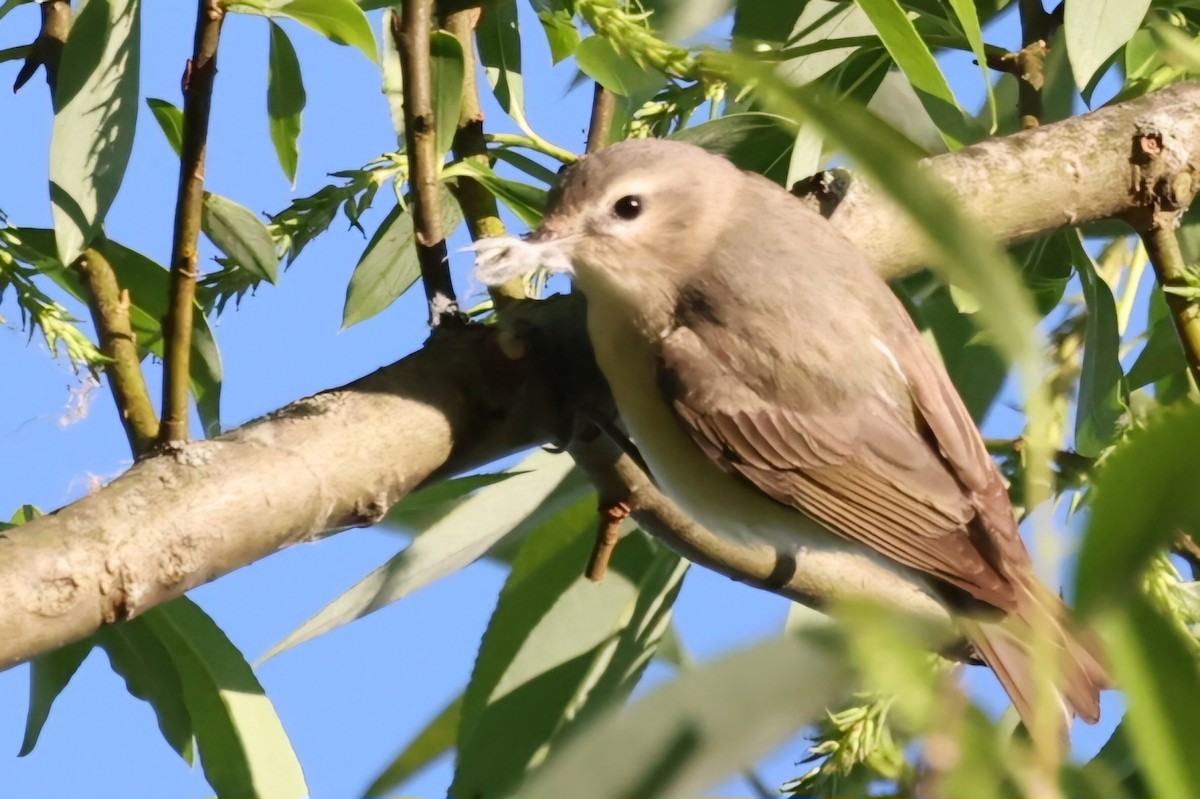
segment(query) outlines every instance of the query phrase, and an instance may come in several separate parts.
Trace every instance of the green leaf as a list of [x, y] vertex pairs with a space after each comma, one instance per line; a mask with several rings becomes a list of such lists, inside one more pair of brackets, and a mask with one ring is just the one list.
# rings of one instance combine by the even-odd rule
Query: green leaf
[[[142, 358], [152, 353], [161, 358], [164, 344], [161, 323], [167, 312], [169, 271], [140, 253], [105, 238], [96, 245], [112, 266], [120, 286], [131, 294], [130, 320]], [[191, 358], [191, 388], [207, 436], [213, 436], [220, 432], [219, 406], [222, 376], [221, 358], [211, 328], [202, 313], [196, 313], [194, 321]], [[41, 260], [39, 270], [81, 302], [87, 302], [86, 292], [74, 271], [66, 269], [55, 256], [54, 231], [43, 229], [21, 228], [21, 239]]]
[[787, 177], [788, 168], [797, 130], [795, 123], [783, 117], [762, 113], [741, 113], [726, 116], [676, 132], [667, 138], [688, 142], [716, 154], [726, 157], [741, 169], [761, 174], [782, 185]]
[[286, 17], [294, 20], [324, 36], [334, 43], [355, 47], [373, 62], [379, 63], [375, 39], [368, 20], [363, 11], [353, 0], [240, 0], [226, 5], [228, 12], [274, 17]]
[[1200, 739], [1200, 698], [1195, 689], [1200, 680], [1194, 649], [1183, 637], [1177, 626], [1157, 612], [1142, 595], [1129, 595], [1098, 622], [1108, 644], [1107, 653], [1116, 682], [1126, 693], [1129, 704], [1124, 724], [1142, 766], [1142, 775], [1157, 797], [1190, 796], [1200, 782], [1200, 759], [1196, 759], [1194, 742]]
[[495, 0], [484, 5], [476, 29], [476, 35], [480, 61], [484, 67], [486, 76], [501, 107], [524, 130], [528, 130], [528, 123], [525, 117], [523, 79], [521, 68], [521, 45], [515, 0]]
[[[420, 275], [420, 268], [415, 249], [415, 239], [412, 214], [398, 204], [386, 217], [369, 242], [358, 262], [348, 284], [341, 328], [347, 328], [383, 311], [416, 282]], [[462, 220], [462, 212], [452, 195], [443, 187], [440, 193], [441, 213], [444, 234], [448, 237]]]
[[293, 46], [287, 34], [275, 22], [269, 22], [270, 38], [267, 100], [270, 134], [281, 166], [290, 183], [295, 186], [299, 155], [298, 140], [302, 125], [302, 112], [306, 104], [306, 95], [299, 63]]
[[660, 72], [648, 67], [642, 67], [626, 54], [619, 51], [609, 39], [599, 36], [590, 36], [578, 45], [575, 55], [579, 69], [611, 92], [621, 97], [628, 98], [638, 107], [666, 84], [666, 77]]
[[688, 39], [713, 24], [727, 13], [734, 4], [734, 0], [641, 0], [641, 8], [650, 15], [648, 20], [652, 28], [660, 38], [670, 42], [676, 42]]
[[49, 715], [53, 703], [65, 688], [95, 644], [94, 638], [87, 638], [67, 645], [57, 650], [35, 657], [30, 664], [30, 681], [29, 704], [24, 736], [18, 756], [23, 757], [32, 752]]
[[430, 46], [430, 59], [432, 92], [437, 130], [437, 142], [438, 152], [441, 156], [450, 151], [459, 120], [465, 71], [463, 47], [457, 38], [446, 31], [438, 30], [431, 33]]
[[1078, 236], [1074, 230], [1061, 230], [1052, 234], [1021, 243], [1010, 249], [1012, 257], [1019, 267], [1024, 284], [1032, 292], [1038, 314], [1044, 316], [1057, 306], [1074, 271], [1073, 264], [1076, 258]]
[[384, 526], [406, 532], [417, 532], [424, 528], [429, 527], [465, 501], [478, 490], [524, 473], [520, 471], [477, 474], [447, 479], [419, 489], [408, 495], [390, 509], [380, 523]]
[[198, 606], [183, 597], [147, 612], [141, 617], [169, 652], [182, 684], [184, 702], [190, 714], [206, 779], [219, 796], [250, 797], [257, 799], [300, 799], [308, 794], [301, 766], [273, 706], [244, 657], [217, 626]]
[[264, 656], [263, 660], [376, 611], [474, 562], [499, 540], [510, 535], [522, 535], [590, 491], [590, 484], [575, 470], [570, 457], [538, 451], [512, 470], [515, 474], [503, 483], [486, 487], [442, 517], [396, 556], [369, 574], [277, 644]]
[[1077, 606], [1080, 612], [1091, 612], [1123, 602], [1133, 591], [1148, 560], [1183, 530], [1194, 534], [1200, 527], [1200, 492], [1195, 491], [1195, 479], [1200, 470], [1200, 406], [1189, 404], [1181, 408], [1173, 408], [1150, 420], [1144, 429], [1136, 430], [1114, 449], [1093, 479], [1094, 495], [1089, 525], [1080, 551], [1076, 582]]
[[159, 728], [165, 740], [189, 764], [193, 764], [193, 733], [191, 716], [184, 701], [183, 686], [178, 672], [166, 646], [149, 623], [139, 617], [128, 621], [102, 628], [97, 637], [99, 644], [108, 655], [112, 669], [123, 678], [130, 694], [148, 703], [155, 712]]
[[1150, 0], [1066, 0], [1064, 18], [1066, 44], [1076, 85], [1082, 90], [1088, 86], [1097, 71], [1140, 27], [1150, 5]]
[[679, 557], [640, 532], [629, 533], [617, 546], [607, 574], [599, 584], [589, 581], [582, 572], [594, 544], [599, 517], [594, 498], [587, 496], [534, 531], [518, 554], [482, 641], [470, 683], [465, 692], [458, 739], [458, 757], [450, 796], [503, 795], [521, 779], [528, 767], [568, 734], [571, 724], [628, 695], [650, 659], [669, 621], [684, 569]]
[[1186, 361], [1176, 327], [1160, 291], [1156, 291], [1151, 296], [1149, 313], [1147, 342], [1127, 374], [1128, 389], [1134, 390], [1157, 382], [1171, 376], [1185, 374], [1187, 370]]
[[990, 129], [995, 130], [998, 125], [998, 113], [993, 88], [991, 72], [988, 66], [980, 21], [974, 0], [949, 0], [950, 5], [969, 44], [982, 73], [990, 116]]
[[58, 77], [56, 108], [50, 150], [50, 190], [59, 261], [71, 264], [100, 232], [105, 217], [121, 185], [132, 150], [136, 124], [139, 91], [140, 25], [140, 0], [91, 0], [81, 8], [63, 48]]
[[573, 11], [563, 3], [552, 0], [532, 0], [532, 4], [545, 33], [551, 54], [552, 64], [557, 64], [574, 54], [581, 40], [581, 36], [575, 24]]
[[168, 143], [178, 156], [182, 154], [183, 126], [183, 110], [168, 101], [156, 98], [147, 98], [146, 102], [166, 138]]
[[801, 14], [810, 3], [806, 0], [740, 0], [735, 5], [732, 35], [735, 40], [746, 40], [782, 44], [789, 41]]
[[262, 281], [276, 282], [279, 259], [276, 254], [274, 241], [266, 225], [249, 209], [221, 195], [205, 192], [202, 219], [202, 230], [224, 255]]
[[399, 21], [399, 13], [397, 9], [389, 7], [384, 13], [382, 27], [383, 33], [383, 42], [381, 66], [382, 90], [388, 102], [392, 124], [399, 143], [403, 146], [405, 141], [404, 134], [405, 127], [403, 81], [402, 66], [399, 53], [391, 32]]
[[948, 146], [956, 149], [980, 139], [982, 132], [974, 129], [974, 121], [961, 110], [946, 79], [928, 47], [897, 0], [858, 0], [859, 5], [874, 25], [885, 47], [899, 68], [910, 81], [930, 116], [939, 127]]
[[420, 731], [405, 748], [364, 791], [365, 797], [379, 797], [394, 789], [398, 788], [412, 776], [435, 760], [453, 749], [457, 734], [461, 715], [462, 699], [461, 693]]
[[514, 150], [503, 147], [490, 149], [489, 154], [495, 157], [498, 161], [502, 161], [511, 165], [549, 186], [553, 186], [557, 181], [557, 175], [548, 168], [534, 160]]
[[540, 224], [549, 193], [538, 187], [497, 176], [490, 168], [472, 160], [458, 161], [443, 171], [443, 178], [463, 176], [476, 180], [498, 199], [502, 200], [523, 222], [532, 228]]
[[11, 11], [17, 7], [26, 3], [33, 2], [33, 0], [6, 0], [0, 7], [0, 20]]
[[514, 795], [526, 799], [608, 799], [616, 797], [694, 796], [736, 770], [752, 764], [771, 749], [810, 722], [846, 693], [846, 672], [838, 660], [802, 639], [787, 637], [760, 644], [687, 672], [622, 712], [610, 712], [562, 746]]
[[1098, 457], [1112, 442], [1120, 428], [1127, 409], [1121, 364], [1119, 358], [1120, 339], [1115, 304], [1110, 287], [1100, 276], [1079, 235], [1075, 233], [1071, 238], [1075, 264], [1083, 287], [1088, 313], [1075, 422], [1075, 449], [1085, 457]]

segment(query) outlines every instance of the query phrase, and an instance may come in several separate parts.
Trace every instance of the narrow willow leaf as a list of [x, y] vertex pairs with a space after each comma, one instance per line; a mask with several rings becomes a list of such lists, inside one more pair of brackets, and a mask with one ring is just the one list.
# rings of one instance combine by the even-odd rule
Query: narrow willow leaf
[[182, 154], [183, 126], [183, 110], [168, 101], [157, 98], [147, 98], [146, 103], [160, 127], [168, 143], [178, 156]]
[[696, 795], [734, 771], [748, 766], [807, 724], [844, 695], [847, 688], [846, 670], [838, 660], [804, 640], [788, 637], [766, 642], [689, 671], [622, 712], [609, 712], [560, 748], [513, 795], [528, 799], [599, 799]]
[[1094, 493], [1091, 516], [1079, 556], [1076, 581], [1076, 599], [1079, 612], [1092, 612], [1124, 602], [1136, 588], [1147, 561], [1183, 531], [1195, 534], [1200, 528], [1200, 493], [1195, 490], [1195, 475], [1200, 472], [1200, 406], [1190, 404], [1161, 413], [1142, 429], [1133, 431], [1108, 457], [1093, 479]]
[[272, 648], [262, 659], [267, 659], [295, 646], [376, 611], [474, 562], [501, 538], [526, 532], [589, 492], [588, 484], [573, 467], [570, 457], [538, 451], [511, 470], [518, 473], [502, 483], [485, 487], [426, 530], [403, 551], [369, 574]]
[[463, 46], [455, 36], [445, 31], [440, 30], [432, 33], [430, 41], [430, 61], [433, 99], [437, 131], [437, 147], [440, 157], [449, 151], [458, 125], [465, 71]]
[[11, 11], [17, 7], [26, 3], [33, 2], [33, 0], [6, 0], [0, 7], [0, 20]]
[[[369, 242], [358, 262], [349, 282], [343, 312], [342, 329], [347, 328], [382, 312], [420, 278], [420, 268], [416, 253], [412, 214], [397, 204], [383, 221]], [[462, 212], [453, 196], [443, 187], [440, 193], [443, 232], [446, 237], [462, 222]]]
[[523, 129], [527, 130], [529, 126], [524, 111], [524, 93], [521, 60], [521, 44], [515, 0], [496, 0], [485, 5], [476, 28], [476, 35], [480, 61], [484, 66], [486, 76], [502, 109]]
[[1128, 388], [1133, 391], [1172, 376], [1186, 374], [1187, 365], [1176, 327], [1160, 291], [1155, 291], [1151, 298], [1148, 323], [1148, 337], [1144, 348], [1129, 370], [1127, 377]]
[[355, 47], [373, 62], [378, 62], [376, 43], [369, 22], [362, 9], [352, 0], [237, 0], [226, 5], [228, 12], [274, 17], [286, 17], [301, 23], [337, 44]]
[[569, 723], [627, 695], [649, 662], [666, 627], [683, 572], [680, 558], [639, 532], [629, 534], [618, 545], [602, 582], [590, 582], [583, 573], [599, 521], [594, 497], [586, 497], [542, 525], [526, 541], [514, 564], [486, 631], [464, 699], [455, 774], [450, 796], [504, 795], [521, 780], [528, 766], [569, 733]]
[[874, 25], [886, 49], [913, 86], [930, 116], [938, 126], [952, 150], [981, 139], [982, 132], [974, 129], [974, 121], [962, 111], [946, 79], [927, 45], [897, 0], [857, 0]]
[[477, 474], [447, 479], [414, 491], [391, 508], [379, 524], [405, 532], [418, 532], [432, 525], [464, 502], [479, 489], [504, 481], [525, 472], [519, 471]]
[[155, 713], [160, 731], [169, 745], [189, 764], [193, 763], [193, 733], [191, 716], [184, 701], [182, 682], [169, 652], [150, 624], [139, 617], [119, 624], [103, 627], [98, 635], [99, 645], [108, 655], [112, 669], [123, 678], [130, 694], [148, 703]]
[[666, 77], [656, 70], [641, 66], [626, 54], [620, 52], [609, 39], [599, 36], [591, 36], [581, 42], [576, 51], [576, 61], [580, 70], [614, 94], [629, 99], [637, 105], [646, 101], [665, 85]]
[[182, 685], [184, 702], [191, 718], [206, 779], [219, 796], [244, 797], [255, 799], [301, 799], [309, 794], [301, 767], [279, 718], [248, 663], [219, 627], [196, 605], [183, 597], [151, 610], [141, 617], [164, 645], [174, 663]]
[[1142, 776], [1158, 797], [1190, 796], [1200, 782], [1200, 759], [1196, 759], [1194, 742], [1200, 739], [1200, 698], [1195, 689], [1200, 682], [1200, 674], [1193, 648], [1176, 625], [1156, 611], [1144, 597], [1134, 593], [1098, 621], [1108, 644], [1108, 657], [1117, 684], [1127, 695], [1129, 704], [1124, 724], [1142, 767]]
[[697, 34], [714, 23], [726, 14], [735, 4], [734, 0], [641, 0], [641, 7], [650, 15], [649, 22], [655, 32], [663, 39], [674, 42], [685, 40]]
[[405, 141], [404, 133], [405, 127], [402, 67], [399, 54], [392, 32], [399, 20], [399, 12], [394, 8], [388, 8], [384, 13], [382, 22], [383, 40], [381, 63], [382, 90], [386, 97], [389, 107], [392, 124], [399, 143], [403, 146]]
[[534, 160], [514, 150], [506, 148], [495, 148], [490, 151], [490, 155], [494, 156], [497, 160], [507, 163], [519, 169], [534, 178], [549, 186], [555, 185], [557, 178], [556, 173]]
[[381, 797], [403, 785], [408, 779], [437, 759], [453, 749], [458, 731], [462, 705], [461, 693], [418, 733], [399, 755], [392, 761], [364, 792], [364, 797]]
[[50, 150], [50, 190], [59, 261], [71, 264], [99, 233], [105, 217], [121, 185], [132, 150], [138, 109], [140, 41], [140, 0], [91, 0], [82, 7], [64, 46], [58, 76], [56, 107]]
[[276, 283], [279, 259], [276, 254], [274, 240], [264, 222], [249, 209], [221, 195], [205, 192], [203, 205], [202, 230], [224, 255], [261, 280]]
[[[131, 294], [130, 319], [141, 357], [152, 354], [161, 358], [164, 346], [161, 322], [167, 311], [169, 273], [165, 268], [138, 252], [107, 239], [98, 244], [98, 248], [113, 267], [119, 285]], [[223, 373], [220, 355], [212, 330], [202, 312], [195, 315], [192, 342], [190, 385], [206, 435], [213, 436], [220, 431], [219, 406]], [[87, 302], [87, 294], [75, 272], [65, 268], [55, 255], [54, 230], [21, 228], [21, 241], [39, 255], [39, 270], [81, 302]]]
[[1065, 0], [1064, 24], [1067, 48], [1076, 85], [1082, 90], [1089, 85], [1097, 71], [1140, 27], [1150, 5], [1150, 0]]
[[488, 167], [473, 161], [460, 161], [443, 171], [443, 177], [465, 176], [475, 180], [486, 188], [493, 196], [502, 201], [526, 224], [532, 228], [540, 224], [549, 193], [541, 188], [498, 176]]
[[735, 40], [754, 41], [782, 44], [788, 41], [796, 27], [797, 20], [808, 4], [808, 0], [741, 0], [735, 4], [732, 35]]
[[35, 657], [30, 663], [30, 682], [28, 711], [24, 735], [18, 757], [23, 757], [33, 752], [54, 702], [65, 688], [95, 644], [95, 638], [88, 638], [67, 645], [57, 650]]
[[299, 63], [293, 46], [287, 34], [275, 22], [269, 22], [270, 36], [267, 101], [270, 135], [280, 164], [290, 183], [295, 186], [299, 155], [298, 140], [302, 125], [302, 113], [306, 103], [306, 95]]
[[574, 54], [581, 40], [581, 36], [574, 20], [574, 12], [561, 0], [532, 0], [532, 4], [545, 33], [551, 54], [552, 63], [557, 64]]
[[761, 174], [781, 184], [786, 180], [797, 129], [795, 123], [783, 117], [761, 113], [741, 113], [728, 115], [672, 134], [669, 138], [688, 142], [725, 157], [744, 170]]
[[978, 12], [974, 0], [949, 0], [950, 5], [969, 44], [981, 71], [990, 115], [990, 130], [995, 131], [998, 126], [998, 114], [991, 76], [984, 47], [984, 41]]
[[1120, 429], [1127, 407], [1123, 370], [1119, 359], [1120, 337], [1115, 304], [1110, 287], [1100, 276], [1079, 235], [1075, 233], [1071, 238], [1074, 260], [1083, 288], [1088, 313], [1075, 422], [1075, 448], [1082, 456], [1097, 457], [1109, 446]]

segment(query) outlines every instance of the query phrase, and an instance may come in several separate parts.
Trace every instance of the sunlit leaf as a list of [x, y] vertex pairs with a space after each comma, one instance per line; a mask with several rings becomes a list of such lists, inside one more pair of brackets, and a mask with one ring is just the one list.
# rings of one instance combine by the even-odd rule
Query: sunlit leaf
[[432, 525], [461, 504], [476, 491], [524, 473], [520, 471], [477, 474], [444, 480], [414, 491], [391, 508], [380, 523], [384, 526], [407, 532], [417, 532]]
[[842, 697], [847, 688], [846, 673], [838, 660], [805, 640], [788, 637], [766, 642], [688, 671], [622, 712], [610, 712], [562, 746], [514, 795], [527, 799], [599, 799], [696, 795], [736, 770], [749, 766]]
[[176, 668], [182, 685], [184, 702], [190, 715], [205, 776], [219, 796], [248, 797], [255, 799], [301, 799], [309, 794], [299, 761], [272, 704], [245, 659], [215, 623], [189, 599], [182, 598], [150, 610], [141, 617], [165, 647]]
[[54, 651], [35, 657], [30, 663], [30, 678], [29, 703], [24, 735], [18, 757], [24, 757], [32, 752], [49, 715], [54, 702], [65, 688], [95, 644], [95, 639], [88, 638], [67, 645]]
[[484, 67], [486, 76], [502, 109], [507, 113], [524, 129], [528, 126], [524, 110], [524, 93], [521, 56], [521, 42], [515, 0], [496, 0], [484, 5], [476, 30], [477, 43], [480, 61]]
[[289, 181], [295, 185], [299, 154], [298, 141], [302, 124], [302, 112], [306, 103], [306, 94], [298, 59], [291, 41], [281, 27], [273, 22], [269, 24], [270, 34], [267, 105], [271, 139], [281, 166]]
[[63, 49], [58, 75], [55, 116], [50, 147], [50, 190], [59, 261], [68, 264], [74, 261], [99, 233], [105, 217], [121, 185], [133, 146], [138, 107], [140, 42], [140, 0], [90, 0], [80, 10]]
[[996, 103], [992, 85], [991, 74], [984, 47], [984, 41], [979, 17], [975, 2], [971, 0], [948, 0], [950, 5], [969, 44], [982, 73], [991, 120], [990, 129], [996, 129], [998, 118]]
[[404, 95], [402, 65], [396, 43], [392, 32], [399, 22], [399, 9], [390, 7], [383, 13], [383, 43], [381, 61], [382, 88], [388, 103], [392, 124], [399, 143], [403, 146], [405, 139]]
[[1141, 573], [1152, 554], [1159, 551], [1182, 531], [1194, 533], [1200, 529], [1200, 493], [1195, 490], [1196, 475], [1200, 473], [1200, 406], [1188, 405], [1162, 413], [1149, 421], [1144, 429], [1134, 430], [1106, 459], [1093, 479], [1094, 495], [1090, 520], [1079, 556], [1076, 583], [1077, 606], [1081, 612], [1091, 612], [1124, 602], [1139, 583]]
[[1088, 86], [1097, 70], [1127, 41], [1140, 26], [1150, 5], [1150, 0], [1065, 0], [1064, 24], [1067, 48], [1076, 84], [1081, 90]]
[[288, 17], [308, 27], [335, 43], [355, 47], [374, 63], [378, 61], [376, 43], [369, 23], [362, 9], [352, 0], [239, 0], [226, 4], [229, 12], [275, 17]]
[[641, 66], [626, 54], [618, 51], [609, 39], [599, 36], [591, 36], [580, 43], [575, 54], [579, 69], [614, 94], [630, 99], [638, 105], [650, 98], [666, 83], [666, 77], [656, 70]]
[[453, 749], [456, 739], [461, 715], [462, 695], [459, 695], [420, 731], [405, 748], [366, 789], [364, 797], [381, 797], [404, 784], [407, 780], [439, 757]]
[[1155, 383], [1170, 376], [1184, 374], [1187, 366], [1178, 332], [1161, 293], [1157, 290], [1152, 296], [1147, 324], [1148, 334], [1146, 344], [1127, 374], [1128, 389], [1133, 390]]
[[439, 30], [432, 33], [430, 43], [430, 59], [432, 92], [437, 129], [437, 147], [440, 155], [449, 152], [458, 125], [464, 79], [464, 54], [462, 45], [456, 37], [448, 32]]
[[497, 176], [490, 168], [475, 161], [469, 160], [459, 162], [444, 170], [443, 177], [464, 176], [475, 180], [486, 188], [489, 192], [502, 201], [524, 222], [531, 227], [535, 227], [541, 222], [548, 195], [547, 191], [538, 187]]
[[168, 143], [178, 156], [182, 153], [183, 127], [183, 110], [166, 100], [155, 98], [147, 98], [146, 103], [160, 127]]
[[367, 576], [324, 608], [264, 655], [265, 659], [376, 611], [474, 562], [502, 537], [528, 532], [590, 492], [589, 485], [574, 468], [569, 456], [536, 452], [513, 469], [517, 473], [502, 483], [485, 487], [442, 517], [418, 537], [404, 550]]
[[202, 222], [202, 230], [217, 247], [230, 259], [259, 279], [276, 283], [279, 260], [275, 251], [275, 243], [264, 222], [250, 210], [224, 196], [206, 192], [204, 198]]
[[532, 4], [543, 27], [551, 53], [552, 63], [556, 64], [573, 55], [581, 40], [581, 36], [574, 22], [574, 13], [564, 0], [532, 0]]

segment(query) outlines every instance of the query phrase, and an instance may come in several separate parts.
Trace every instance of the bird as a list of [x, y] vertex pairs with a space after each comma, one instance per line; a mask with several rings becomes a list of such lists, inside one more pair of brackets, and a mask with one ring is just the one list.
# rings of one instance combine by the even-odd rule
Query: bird
[[526, 237], [479, 241], [475, 275], [491, 286], [537, 268], [568, 273], [587, 301], [587, 327], [598, 365], [610, 387], [621, 419], [654, 482], [699, 524], [738, 543], [768, 544], [794, 561], [795, 583], [819, 607], [857, 598], [916, 608], [932, 604], [949, 611], [977, 654], [996, 674], [1028, 727], [1036, 713], [1035, 636], [1044, 635], [1063, 662], [1057, 693], [1064, 727], [1073, 714], [1094, 723], [1108, 678], [1098, 644], [1074, 626], [1061, 599], [1035, 576], [1002, 476], [947, 373], [892, 290], [844, 234], [780, 186], [690, 143], [637, 138], [587, 154], [563, 172], [540, 225]]

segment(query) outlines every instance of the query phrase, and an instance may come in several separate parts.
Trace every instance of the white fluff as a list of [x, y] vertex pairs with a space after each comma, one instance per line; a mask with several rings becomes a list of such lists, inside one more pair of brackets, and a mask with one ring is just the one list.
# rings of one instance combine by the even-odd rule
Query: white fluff
[[574, 274], [569, 256], [564, 250], [567, 239], [549, 239], [537, 241], [510, 236], [482, 238], [466, 249], [475, 251], [476, 255], [474, 272], [476, 279], [488, 286], [495, 286], [542, 269], [552, 274], [557, 273]]

